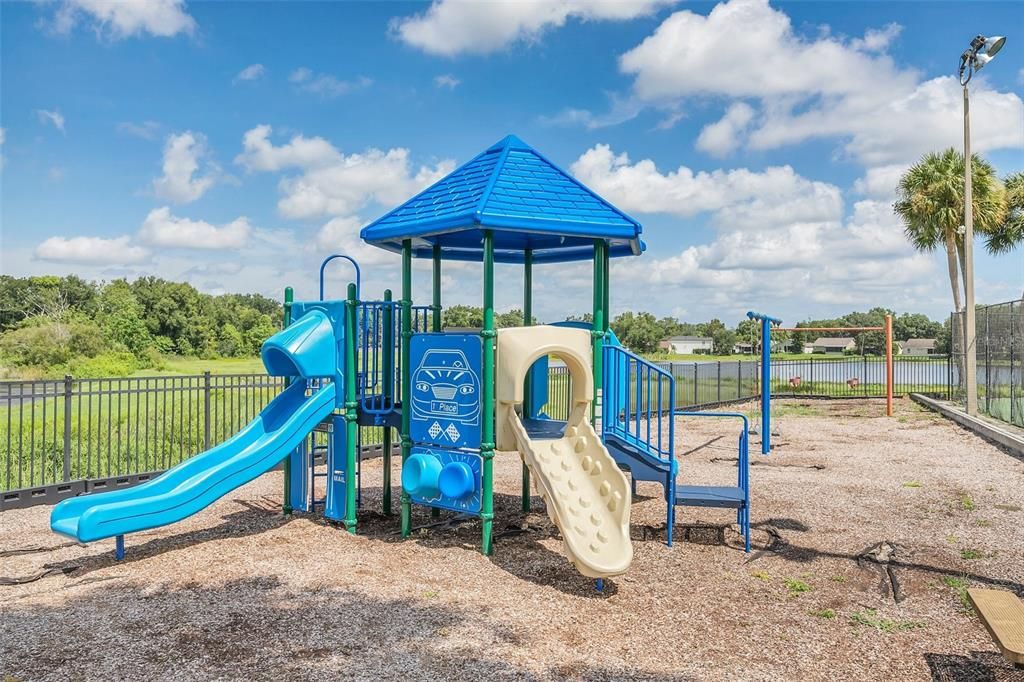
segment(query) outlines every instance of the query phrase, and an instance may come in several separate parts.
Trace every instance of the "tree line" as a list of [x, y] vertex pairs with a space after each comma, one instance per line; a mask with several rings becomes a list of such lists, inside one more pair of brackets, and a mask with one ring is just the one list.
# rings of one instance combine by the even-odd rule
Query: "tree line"
[[[749, 343], [756, 348], [760, 342], [760, 324], [745, 318], [731, 327], [717, 318], [698, 323], [684, 322], [669, 316], [659, 318], [650, 312], [629, 312], [619, 313], [609, 324], [622, 344], [637, 353], [654, 354], [661, 352], [660, 342], [675, 336], [696, 336], [712, 339], [712, 355], [731, 355], [738, 343]], [[897, 313], [881, 307], [875, 307], [866, 312], [852, 312], [836, 318], [811, 319], [796, 323], [794, 327], [852, 327], [883, 326], [886, 314], [893, 316], [893, 338], [899, 343], [912, 338], [936, 338], [939, 353], [949, 352], [949, 322], [935, 322], [922, 313]], [[858, 353], [883, 354], [885, 341], [883, 332], [842, 333], [794, 332], [775, 332], [772, 337], [779, 350], [801, 353], [805, 343], [810, 343], [820, 337], [850, 337], [854, 339]], [[483, 326], [483, 312], [481, 307], [461, 305], [442, 310], [442, 329], [462, 328], [477, 329]], [[496, 327], [511, 327], [523, 325], [523, 314], [518, 308], [502, 313], [495, 313]], [[592, 315], [588, 313], [567, 319], [592, 323]]]
[[136, 368], [160, 366], [162, 356], [168, 354], [206, 358], [229, 357], [250, 357], [258, 353], [262, 342], [280, 328], [282, 304], [258, 294], [228, 294], [217, 296], [201, 293], [189, 284], [145, 276], [135, 280], [117, 279], [107, 282], [93, 282], [71, 275], [16, 278], [0, 275], [0, 368], [37, 368], [48, 374], [65, 371], [78, 375], [128, 374]]

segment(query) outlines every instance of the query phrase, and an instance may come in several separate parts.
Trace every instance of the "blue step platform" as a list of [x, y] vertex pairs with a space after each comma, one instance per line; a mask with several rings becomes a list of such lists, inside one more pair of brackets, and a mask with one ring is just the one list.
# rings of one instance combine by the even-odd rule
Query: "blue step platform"
[[[662, 484], [667, 506], [667, 545], [672, 545], [676, 506], [736, 509], [739, 528], [744, 537], [746, 552], [750, 551], [749, 432], [747, 417], [737, 413], [691, 412], [675, 410], [675, 376], [618, 346], [604, 346], [603, 396], [601, 434], [607, 449], [620, 468], [630, 472], [635, 495], [637, 481], [650, 481]], [[713, 486], [681, 485], [677, 484], [678, 468], [674, 450], [675, 420], [677, 416], [731, 418], [741, 419], [742, 429], [738, 441], [738, 473], [736, 486]]]

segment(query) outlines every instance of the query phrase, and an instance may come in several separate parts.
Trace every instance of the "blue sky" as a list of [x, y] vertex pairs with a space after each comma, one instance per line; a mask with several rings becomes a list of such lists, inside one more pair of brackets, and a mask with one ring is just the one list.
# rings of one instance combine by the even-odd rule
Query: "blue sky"
[[[971, 83], [975, 147], [1004, 174], [1024, 168], [1024, 22], [1015, 3], [923, 3], [773, 3], [751, 0], [684, 4], [661, 0], [626, 3], [557, 0], [541, 3], [188, 3], [171, 0], [115, 4], [84, 0], [0, 4], [2, 271], [14, 275], [74, 272], [95, 279], [150, 274], [189, 281], [207, 292], [254, 291], [277, 297], [288, 283], [302, 296], [314, 293], [316, 265], [330, 251], [350, 252], [365, 264], [368, 295], [399, 284], [394, 256], [359, 243], [357, 229], [508, 133], [517, 134], [643, 223], [648, 252], [613, 266], [612, 312], [646, 309], [695, 321], [717, 316], [732, 322], [749, 308], [765, 309], [795, 321], [879, 305], [943, 316], [951, 304], [943, 257], [912, 253], [891, 210], [893, 184], [903, 169], [929, 150], [962, 144], [956, 60], [975, 32], [1010, 34], [1005, 50]], [[538, 268], [536, 310], [549, 318], [590, 309], [589, 270], [581, 266]], [[1000, 300], [1019, 295], [1024, 280], [1022, 251], [996, 258], [978, 253], [978, 299]], [[445, 270], [447, 303], [479, 303], [479, 266], [455, 264]], [[499, 307], [518, 305], [522, 273], [511, 267], [500, 269]]]

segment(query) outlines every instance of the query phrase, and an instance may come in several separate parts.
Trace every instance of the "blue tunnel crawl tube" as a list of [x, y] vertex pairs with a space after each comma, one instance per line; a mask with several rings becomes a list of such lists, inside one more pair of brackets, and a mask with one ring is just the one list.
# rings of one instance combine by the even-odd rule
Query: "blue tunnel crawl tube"
[[268, 373], [272, 376], [278, 376], [312, 378], [333, 376], [337, 370], [337, 344], [335, 328], [325, 310], [313, 309], [285, 328], [268, 339], [261, 348], [261, 357]]

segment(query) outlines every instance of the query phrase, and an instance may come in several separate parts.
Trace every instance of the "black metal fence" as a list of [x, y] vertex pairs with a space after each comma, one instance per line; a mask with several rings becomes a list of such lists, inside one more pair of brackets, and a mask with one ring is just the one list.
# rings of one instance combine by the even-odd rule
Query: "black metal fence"
[[122, 479], [163, 470], [228, 438], [249, 421], [284, 387], [281, 379], [260, 374], [206, 375], [126, 378], [73, 379], [0, 382], [0, 506], [22, 506], [33, 497], [59, 497], [80, 492], [88, 482], [101, 488]]
[[[992, 417], [1024, 428], [1024, 342], [1024, 299], [977, 307], [975, 317], [978, 399], [980, 411]], [[952, 315], [951, 322], [953, 349], [953, 367], [951, 371], [952, 398], [964, 405], [966, 399], [964, 388], [959, 380], [959, 368], [964, 366], [962, 313]]]
[[[134, 483], [161, 471], [230, 437], [249, 421], [284, 387], [282, 379], [261, 374], [217, 375], [208, 373], [194, 376], [44, 380], [0, 382], [0, 509], [56, 499], [88, 490]], [[883, 358], [812, 358], [772, 362], [772, 389], [773, 395], [838, 398], [885, 396]], [[713, 362], [665, 362], [657, 363], [675, 378], [675, 408], [699, 408], [753, 399], [759, 396], [759, 363], [755, 360]], [[895, 365], [895, 393], [922, 392], [945, 397], [952, 395], [954, 367], [947, 357], [897, 358]], [[572, 381], [566, 366], [550, 366], [547, 415], [558, 420], [567, 418]], [[1016, 361], [1005, 384], [1007, 393], [1021, 400], [1020, 362]], [[379, 427], [363, 432], [363, 447], [381, 442]], [[995, 410], [997, 389], [986, 390], [987, 404]], [[1023, 411], [1007, 405], [1007, 412], [1020, 420]]]

